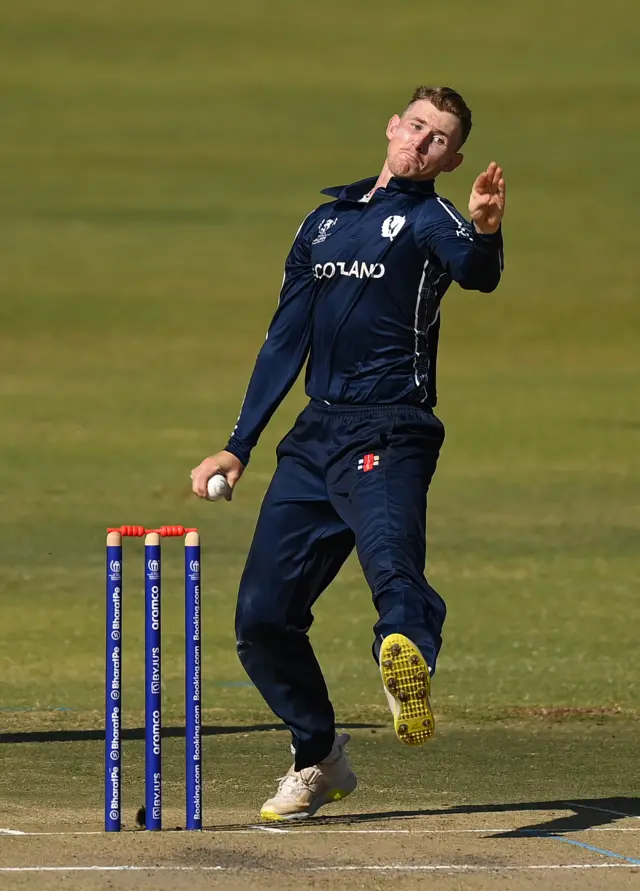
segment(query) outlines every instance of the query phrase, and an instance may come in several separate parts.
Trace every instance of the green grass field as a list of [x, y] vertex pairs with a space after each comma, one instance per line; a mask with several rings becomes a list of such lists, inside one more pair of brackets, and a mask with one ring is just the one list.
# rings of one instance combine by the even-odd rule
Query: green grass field
[[[190, 494], [189, 469], [225, 444], [277, 298], [284, 256], [302, 217], [321, 200], [319, 189], [377, 173], [384, 156], [384, 126], [420, 82], [443, 82], [460, 89], [473, 109], [475, 125], [463, 167], [439, 186], [463, 211], [474, 175], [493, 158], [504, 165], [509, 186], [505, 276], [497, 293], [487, 296], [450, 289], [443, 312], [439, 411], [448, 435], [430, 502], [429, 576], [450, 605], [445, 642], [435, 686], [440, 735], [429, 751], [399, 753], [387, 728], [386, 707], [369, 649], [374, 612], [357, 564], [351, 561], [319, 603], [312, 635], [342, 722], [377, 726], [354, 731], [354, 758], [367, 781], [354, 809], [497, 800], [527, 801], [637, 794], [633, 748], [638, 733], [640, 584], [640, 313], [636, 240], [638, 198], [638, 12], [626, 2], [506, 4], [463, 0], [456, 5], [364, 2], [210, 4], [202, 0], [92, 3], [27, 0], [0, 10], [0, 83], [3, 117], [0, 145], [0, 825], [100, 822], [104, 654], [104, 529], [122, 523], [199, 525], [204, 536], [205, 746], [209, 822], [254, 811], [287, 763], [286, 734], [250, 730], [273, 721], [236, 660], [233, 634], [234, 599], [258, 507], [274, 466], [274, 448], [305, 401], [297, 386], [266, 432], [231, 505], [199, 503]], [[165, 721], [175, 728], [184, 720], [180, 546], [169, 541], [165, 561]], [[128, 728], [142, 727], [142, 563], [138, 543], [127, 543], [125, 578], [125, 699]], [[128, 825], [141, 798], [141, 741], [125, 742], [131, 781], [125, 792]], [[167, 806], [181, 802], [181, 744], [167, 740]], [[402, 779], [384, 785], [392, 757], [403, 765]]]

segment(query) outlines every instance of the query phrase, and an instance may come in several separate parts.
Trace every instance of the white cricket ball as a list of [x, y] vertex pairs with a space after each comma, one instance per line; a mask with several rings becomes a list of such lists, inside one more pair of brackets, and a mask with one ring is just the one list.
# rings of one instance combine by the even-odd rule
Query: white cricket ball
[[208, 480], [207, 489], [207, 499], [211, 501], [217, 501], [228, 496], [231, 492], [231, 488], [223, 474], [217, 473]]

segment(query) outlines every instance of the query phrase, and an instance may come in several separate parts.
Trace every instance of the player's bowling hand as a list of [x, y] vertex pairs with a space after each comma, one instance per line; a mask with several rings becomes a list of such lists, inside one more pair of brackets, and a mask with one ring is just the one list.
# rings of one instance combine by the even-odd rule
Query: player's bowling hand
[[244, 466], [240, 460], [230, 452], [223, 450], [216, 454], [206, 458], [196, 467], [191, 472], [192, 490], [195, 495], [201, 498], [208, 498], [208, 483], [210, 478], [219, 473], [225, 476], [231, 490], [226, 500], [231, 501], [231, 493], [235, 484], [239, 479], [244, 471]]
[[473, 186], [469, 202], [469, 210], [471, 219], [476, 230], [482, 234], [494, 234], [498, 229], [505, 211], [506, 187], [502, 168], [492, 161], [486, 170], [478, 176]]

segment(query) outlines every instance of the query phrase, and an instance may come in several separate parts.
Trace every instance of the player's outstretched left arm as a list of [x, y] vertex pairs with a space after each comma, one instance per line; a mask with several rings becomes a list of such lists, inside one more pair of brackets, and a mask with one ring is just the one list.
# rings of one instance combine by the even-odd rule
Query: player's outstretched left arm
[[414, 229], [417, 245], [423, 249], [427, 260], [435, 256], [451, 278], [464, 289], [487, 293], [493, 291], [499, 283], [503, 267], [503, 243], [501, 225], [505, 209], [505, 182], [502, 169], [493, 161], [475, 180], [469, 201], [471, 223], [460, 214], [450, 201], [435, 194], [434, 200], [426, 202]]
[[473, 185], [469, 201], [469, 213], [474, 227], [479, 234], [488, 235], [496, 233], [500, 227], [505, 210], [506, 194], [506, 187], [502, 168], [492, 161], [486, 170], [479, 174]]

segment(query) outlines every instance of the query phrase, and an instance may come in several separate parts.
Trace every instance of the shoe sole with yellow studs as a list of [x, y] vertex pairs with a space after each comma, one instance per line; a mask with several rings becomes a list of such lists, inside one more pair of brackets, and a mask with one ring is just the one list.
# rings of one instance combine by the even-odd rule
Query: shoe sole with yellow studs
[[379, 663], [382, 680], [392, 710], [396, 735], [401, 742], [408, 745], [422, 745], [434, 736], [435, 722], [430, 703], [430, 674], [428, 666], [419, 649], [408, 638], [401, 634], [394, 633], [383, 639], [379, 655]]

